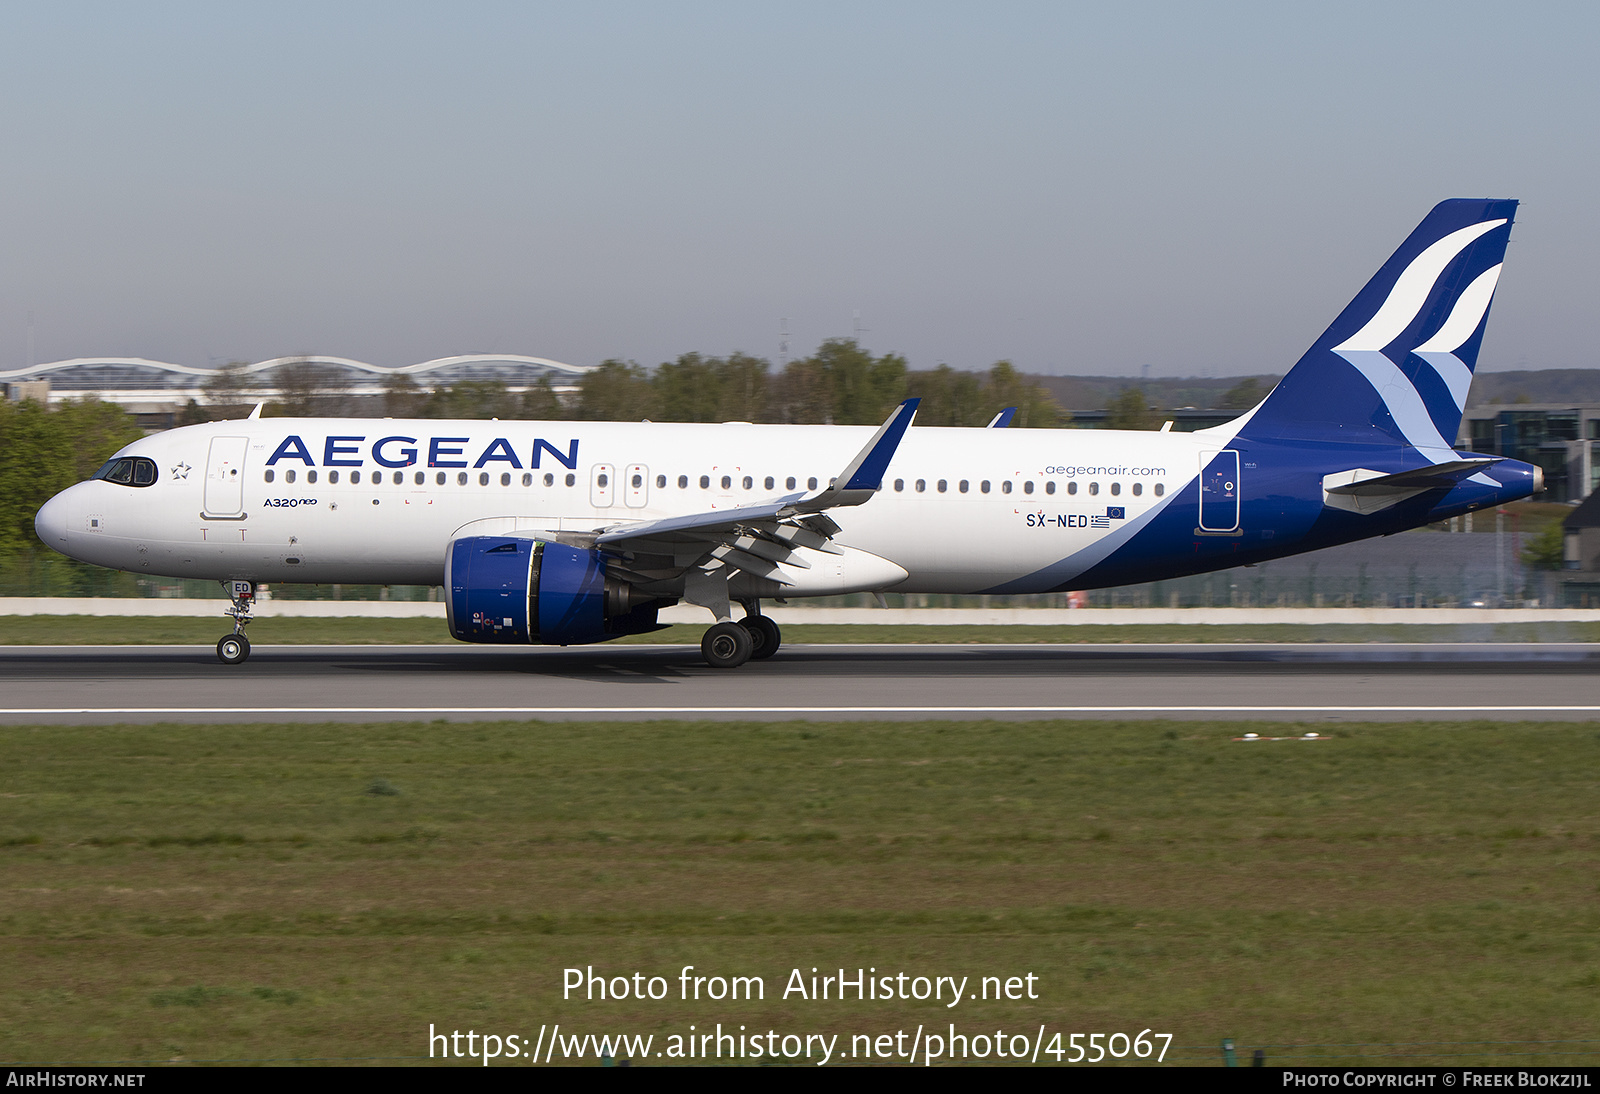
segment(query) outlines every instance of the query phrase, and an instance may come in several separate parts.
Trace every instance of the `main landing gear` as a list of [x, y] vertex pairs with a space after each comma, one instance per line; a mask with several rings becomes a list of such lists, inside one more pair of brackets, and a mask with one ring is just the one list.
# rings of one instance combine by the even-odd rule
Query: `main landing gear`
[[741, 621], [725, 620], [710, 627], [702, 639], [702, 654], [709, 666], [717, 668], [737, 668], [752, 659], [765, 659], [776, 653], [781, 643], [781, 630], [773, 620], [759, 614], [759, 602], [751, 600], [743, 603], [748, 614]]
[[255, 599], [255, 583], [250, 581], [230, 581], [228, 585], [232, 604], [230, 609], [224, 613], [234, 619], [234, 632], [221, 638], [217, 644], [217, 654], [220, 661], [228, 665], [238, 665], [249, 657], [251, 646], [243, 630], [251, 620], [251, 609]]

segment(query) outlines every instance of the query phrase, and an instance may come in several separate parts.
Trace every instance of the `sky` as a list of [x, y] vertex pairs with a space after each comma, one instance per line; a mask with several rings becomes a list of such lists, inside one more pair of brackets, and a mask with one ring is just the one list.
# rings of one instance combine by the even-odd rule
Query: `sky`
[[1283, 372], [1439, 199], [1510, 196], [1523, 201], [1479, 364], [1490, 370], [1597, 366], [1590, 327], [1600, 289], [1598, 5], [1445, 3], [1262, 4], [745, 2], [740, 3], [274, 3], [10, 4], [0, 20], [0, 370], [75, 356], [139, 356], [194, 365], [323, 353], [394, 366], [460, 353], [522, 353], [580, 364], [747, 351], [778, 362], [784, 321], [793, 357], [832, 337], [858, 336], [873, 352], [905, 354], [913, 368], [983, 369], [1000, 358], [1037, 373], [1177, 376]]

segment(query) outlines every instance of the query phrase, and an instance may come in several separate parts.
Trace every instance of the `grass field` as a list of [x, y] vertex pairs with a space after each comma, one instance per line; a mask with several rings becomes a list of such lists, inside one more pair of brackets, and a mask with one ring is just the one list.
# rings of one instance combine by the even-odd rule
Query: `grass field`
[[[1542, 1062], [1596, 1063], [1600, 996], [1600, 730], [1589, 724], [1338, 726], [1327, 739], [1239, 743], [1232, 725], [1106, 723], [596, 724], [472, 724], [0, 727], [0, 1058], [11, 1061], [352, 1059], [425, 1057], [428, 1025], [533, 1036], [547, 1022], [571, 1032], [670, 1034], [728, 1024], [788, 1032], [884, 1033], [956, 1023], [959, 1031], [1167, 1032], [1210, 1062], [1225, 1035], [1279, 1063], [1322, 1052], [1478, 1052], [1477, 1048], [1286, 1050], [1278, 1046], [1588, 1040]], [[791, 968], [936, 975], [1037, 976], [1037, 1001], [807, 1002], [779, 998]], [[563, 1002], [562, 969], [592, 966], [608, 975], [663, 975], [676, 995], [678, 969], [765, 977], [765, 1002]], [[1251, 723], [1264, 736], [1303, 732]]]
[[[1373, 625], [1351, 624], [1297, 625], [1285, 624], [1160, 626], [1144, 624], [1048, 626], [1010, 625], [960, 626], [786, 625], [784, 643], [1138, 643], [1161, 642], [1600, 642], [1600, 623], [1533, 623], [1482, 625]], [[0, 645], [89, 644], [213, 644], [232, 627], [220, 614], [215, 618], [160, 617], [0, 616]], [[453, 642], [442, 619], [297, 618], [269, 617], [251, 623], [247, 634], [260, 646], [291, 644], [396, 644]], [[705, 626], [676, 625], [655, 633], [619, 638], [614, 644], [657, 643], [699, 645]]]

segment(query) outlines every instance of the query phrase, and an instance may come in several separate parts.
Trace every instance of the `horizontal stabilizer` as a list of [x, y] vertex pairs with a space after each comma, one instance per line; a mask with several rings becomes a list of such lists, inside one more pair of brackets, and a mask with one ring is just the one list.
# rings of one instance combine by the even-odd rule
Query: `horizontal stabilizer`
[[[1325, 491], [1330, 494], [1357, 496], [1370, 496], [1412, 491], [1452, 487], [1461, 479], [1481, 471], [1501, 460], [1494, 457], [1474, 457], [1474, 458], [1443, 462], [1398, 473], [1386, 475], [1361, 469], [1328, 476], [1323, 479]], [[1331, 480], [1352, 477], [1341, 485], [1334, 485]]]
[[1325, 505], [1360, 514], [1375, 513], [1430, 490], [1451, 488], [1463, 479], [1475, 476], [1501, 459], [1494, 457], [1471, 457], [1442, 462], [1397, 473], [1387, 474], [1362, 468], [1327, 475], [1322, 478]]

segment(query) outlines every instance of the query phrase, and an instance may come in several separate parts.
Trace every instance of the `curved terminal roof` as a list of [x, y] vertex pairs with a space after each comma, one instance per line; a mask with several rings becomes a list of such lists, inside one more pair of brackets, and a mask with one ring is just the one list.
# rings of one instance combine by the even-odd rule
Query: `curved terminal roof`
[[[467, 382], [496, 381], [513, 388], [530, 386], [547, 377], [557, 386], [572, 385], [591, 368], [538, 357], [509, 354], [477, 354], [446, 357], [392, 369], [346, 358], [316, 355], [275, 358], [246, 365], [236, 370], [244, 391], [269, 392], [276, 389], [272, 373], [285, 367], [312, 366], [325, 374], [331, 382], [350, 391], [381, 390], [390, 377], [405, 376], [422, 387]], [[73, 358], [0, 373], [0, 383], [49, 380], [53, 391], [104, 391], [177, 392], [198, 391], [225, 373], [224, 369], [198, 367], [131, 357]]]

